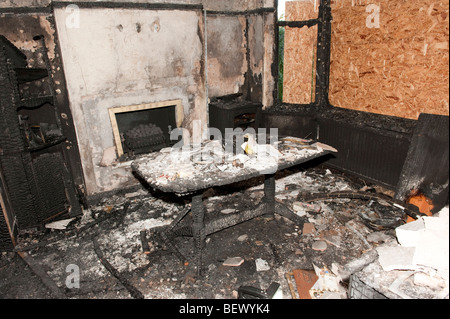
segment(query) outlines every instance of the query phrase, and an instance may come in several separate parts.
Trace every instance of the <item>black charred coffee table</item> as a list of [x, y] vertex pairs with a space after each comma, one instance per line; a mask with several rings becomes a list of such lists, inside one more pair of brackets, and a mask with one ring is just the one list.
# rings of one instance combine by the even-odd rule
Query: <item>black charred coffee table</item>
[[[187, 260], [174, 244], [174, 239], [180, 236], [189, 236], [194, 238], [194, 264], [200, 276], [202, 269], [202, 252], [206, 236], [224, 229], [260, 216], [272, 216], [276, 213], [291, 220], [301, 226], [305, 221], [284, 205], [275, 201], [275, 172], [304, 163], [336, 151], [327, 145], [289, 137], [281, 140], [277, 147], [278, 151], [274, 156], [260, 156], [261, 152], [248, 156], [243, 154], [236, 156], [222, 152], [221, 148], [212, 151], [211, 144], [185, 151], [178, 149], [164, 149], [159, 152], [147, 154], [133, 161], [132, 168], [137, 175], [148, 183], [153, 189], [182, 196], [189, 196], [191, 200], [191, 206], [184, 209], [169, 226], [165, 227], [160, 233], [164, 241], [174, 252], [183, 263]], [[227, 185], [251, 179], [263, 175], [265, 176], [264, 187], [264, 196], [256, 208], [231, 214], [223, 214], [218, 218], [205, 222], [205, 209], [203, 203], [203, 193], [210, 188]], [[184, 222], [189, 212], [193, 213], [189, 222]]]

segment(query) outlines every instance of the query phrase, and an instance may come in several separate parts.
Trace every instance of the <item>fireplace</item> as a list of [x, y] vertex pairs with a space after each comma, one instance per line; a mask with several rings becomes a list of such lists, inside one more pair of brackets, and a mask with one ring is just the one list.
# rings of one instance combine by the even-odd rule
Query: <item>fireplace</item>
[[183, 119], [183, 110], [181, 100], [172, 100], [168, 101], [110, 108], [109, 113], [112, 126], [115, 143], [119, 160], [125, 160], [133, 156], [150, 152], [158, 151], [166, 146], [170, 146], [177, 141], [170, 141], [170, 132], [174, 129], [181, 126]]

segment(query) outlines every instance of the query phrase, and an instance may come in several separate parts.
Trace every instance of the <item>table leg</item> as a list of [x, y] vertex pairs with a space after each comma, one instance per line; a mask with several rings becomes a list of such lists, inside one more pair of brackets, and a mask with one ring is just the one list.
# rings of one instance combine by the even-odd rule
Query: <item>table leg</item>
[[267, 210], [267, 211], [263, 216], [267, 218], [271, 218], [274, 217], [275, 209], [275, 175], [273, 174], [267, 174], [265, 175], [264, 188], [264, 200], [266, 204]]
[[277, 202], [275, 204], [275, 208], [278, 215], [282, 216], [290, 220], [295, 223], [295, 224], [301, 228], [303, 226], [307, 219], [306, 217], [301, 217], [295, 213], [285, 205], [281, 203]]
[[173, 242], [174, 238], [178, 236], [178, 235], [182, 235], [185, 234], [183, 228], [182, 231], [174, 232], [174, 228], [176, 228], [181, 220], [184, 218], [191, 209], [191, 207], [187, 206], [167, 228], [160, 232], [159, 231], [159, 235], [162, 240], [167, 246], [170, 250], [171, 249], [180, 260], [183, 264], [187, 261], [185, 257], [178, 249]]
[[283, 204], [279, 203], [275, 201], [275, 174], [266, 174], [264, 184], [264, 199], [266, 206], [267, 211], [262, 217], [269, 218], [274, 217], [275, 212], [280, 215], [289, 219], [294, 222], [301, 227], [302, 227], [305, 222], [305, 218], [303, 218], [297, 215], [287, 207]]
[[204, 219], [205, 215], [205, 211], [202, 198], [204, 194], [200, 194], [192, 197], [192, 204], [191, 208], [192, 214], [192, 229], [194, 241], [195, 265], [197, 268], [197, 274], [201, 275], [202, 270], [203, 248], [205, 241], [205, 236], [206, 238]]
[[[180, 252], [173, 242], [174, 238], [174, 236], [168, 232], [163, 231], [159, 233], [159, 235], [162, 240], [166, 245], [167, 247], [173, 251], [173, 252], [182, 263], [183, 265], [187, 261], [186, 257]], [[170, 239], [168, 235], [169, 234], [171, 235]]]

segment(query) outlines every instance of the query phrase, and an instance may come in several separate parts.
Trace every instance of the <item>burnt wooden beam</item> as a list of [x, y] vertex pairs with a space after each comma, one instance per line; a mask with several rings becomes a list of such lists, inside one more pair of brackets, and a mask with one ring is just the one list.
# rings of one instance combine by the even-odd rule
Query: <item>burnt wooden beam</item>
[[52, 9], [50, 5], [49, 6], [23, 7], [16, 7], [4, 8], [0, 8], [0, 14], [40, 14], [38, 13], [45, 14], [51, 14], [53, 10]]
[[329, 106], [329, 88], [330, 66], [331, 31], [331, 24], [332, 18], [331, 11], [330, 0], [321, 0], [319, 8], [318, 19], [317, 53], [316, 62], [316, 79], [315, 102], [320, 106]]
[[49, 290], [53, 297], [60, 299], [67, 299], [67, 297], [64, 293], [56, 284], [42, 267], [42, 265], [38, 264], [28, 253], [22, 252], [18, 252], [18, 254], [26, 263], [31, 269], [39, 278], [42, 282]]
[[[88, 2], [76, 1], [72, 2], [54, 1], [50, 5], [44, 6], [26, 7], [22, 7], [0, 8], [0, 14], [4, 13], [19, 14], [42, 13], [52, 13], [54, 8], [64, 8], [70, 5], [75, 5], [81, 8], [111, 8], [155, 10], [182, 10], [186, 11], [195, 10], [203, 10], [204, 6], [201, 4], [187, 4], [165, 3], [147, 3], [125, 2], [126, 1], [118, 2], [107, 1], [97, 2]], [[221, 10], [206, 10], [206, 14], [211, 15], [251, 15], [268, 13], [272, 13], [276, 12], [276, 8], [269, 7], [271, 8], [261, 8], [250, 10], [233, 11]]]
[[54, 8], [64, 8], [70, 5], [75, 5], [81, 8], [106, 8], [133, 9], [137, 9], [160, 10], [203, 10], [203, 5], [191, 4], [185, 4], [163, 3], [147, 3], [125, 2], [126, 1], [120, 2], [103, 1], [99, 2], [81, 2], [79, 1], [69, 2], [56, 1], [51, 4]]
[[278, 23], [277, 23], [279, 27], [286, 27], [297, 28], [308, 27], [308, 28], [318, 24], [320, 20], [316, 19], [310, 19], [312, 20], [296, 21], [278, 21]]
[[93, 240], [94, 250], [103, 265], [113, 276], [117, 278], [120, 282], [128, 291], [133, 298], [138, 299], [144, 299], [144, 295], [125, 278], [113, 267], [105, 257], [95, 237]]
[[251, 10], [247, 10], [237, 11], [239, 10], [234, 11], [230, 11], [222, 10], [224, 11], [216, 10], [206, 10], [206, 14], [209, 15], [254, 15], [268, 13], [272, 13], [277, 12], [275, 8], [269, 7], [271, 8], [260, 8]]
[[446, 205], [448, 205], [449, 193], [449, 116], [421, 113], [418, 119], [401, 173], [396, 189], [395, 199], [402, 201], [407, 201], [410, 197], [421, 193], [433, 201], [433, 207], [432, 214], [436, 213]]
[[279, 0], [274, 0], [274, 5], [275, 9], [273, 19], [274, 27], [274, 31], [275, 41], [273, 49], [273, 59], [271, 67], [271, 72], [275, 82], [273, 93], [272, 95], [274, 104], [277, 104], [279, 101], [279, 80], [280, 82], [279, 75], [280, 47], [279, 26], [277, 25], [278, 21], [278, 6]]
[[251, 101], [251, 85], [252, 79], [251, 62], [251, 54], [249, 34], [250, 23], [248, 17], [246, 17], [246, 23], [245, 30], [244, 35], [245, 33], [246, 52], [247, 70], [245, 74], [245, 84], [244, 82], [245, 91], [244, 96], [247, 101]]
[[417, 219], [422, 216], [427, 216], [421, 213], [416, 206], [412, 205], [406, 205], [401, 201], [383, 194], [375, 193], [370, 193], [362, 191], [336, 191], [336, 192], [301, 194], [296, 199], [306, 203], [324, 200], [340, 199], [344, 198], [351, 199], [376, 200], [382, 200], [392, 205], [404, 210], [404, 213], [414, 219]]

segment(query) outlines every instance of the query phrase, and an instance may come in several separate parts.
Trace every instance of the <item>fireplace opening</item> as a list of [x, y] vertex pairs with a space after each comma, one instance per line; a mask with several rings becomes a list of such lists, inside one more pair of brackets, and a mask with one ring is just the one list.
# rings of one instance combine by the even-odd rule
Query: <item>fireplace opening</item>
[[118, 155], [120, 161], [125, 161], [130, 159], [137, 155], [158, 151], [165, 147], [171, 146], [179, 141], [170, 139], [170, 134], [173, 129], [180, 127], [182, 120], [182, 114], [181, 101], [171, 101], [114, 108], [109, 109]]
[[134, 154], [136, 155], [160, 150], [170, 144], [170, 131], [176, 125], [175, 118], [175, 106], [168, 106], [168, 107], [131, 112], [121, 113], [116, 115], [120, 134], [123, 145], [124, 154]]

